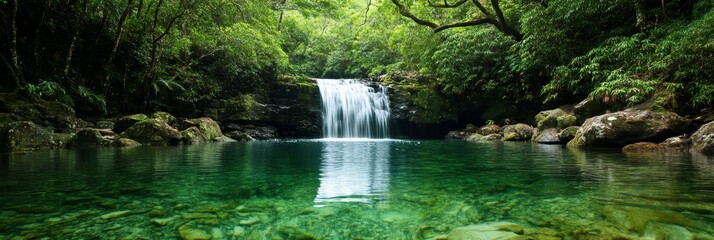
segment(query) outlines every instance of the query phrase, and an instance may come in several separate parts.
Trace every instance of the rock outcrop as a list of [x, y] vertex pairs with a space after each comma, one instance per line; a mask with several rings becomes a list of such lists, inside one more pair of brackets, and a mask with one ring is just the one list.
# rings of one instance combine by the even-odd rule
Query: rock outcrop
[[692, 136], [691, 139], [693, 150], [707, 155], [714, 155], [714, 122], [710, 122], [700, 127]]
[[526, 141], [532, 138], [534, 132], [534, 128], [529, 125], [520, 123], [521, 124], [508, 125], [503, 128], [503, 141]]
[[684, 133], [690, 125], [690, 121], [672, 112], [635, 109], [629, 109], [623, 111], [606, 114], [587, 119], [583, 125], [577, 132], [575, 137], [567, 145], [571, 147], [596, 146], [622, 146], [633, 143], [651, 141], [658, 142], [670, 137]]
[[156, 145], [179, 144], [182, 140], [182, 135], [178, 130], [172, 127], [167, 123], [161, 120], [155, 119], [147, 119], [136, 123], [123, 132], [120, 136], [135, 140], [143, 144]]
[[14, 122], [7, 124], [0, 129], [0, 148], [3, 152], [24, 151], [29, 151], [41, 149], [51, 148], [56, 146], [53, 140], [53, 135], [52, 131], [41, 127], [32, 122], [26, 121], [21, 121], [19, 122]]

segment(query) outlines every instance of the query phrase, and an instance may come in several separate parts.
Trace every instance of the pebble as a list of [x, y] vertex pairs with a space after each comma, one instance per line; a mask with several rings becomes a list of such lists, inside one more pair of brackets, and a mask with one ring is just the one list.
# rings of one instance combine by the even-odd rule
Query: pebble
[[256, 223], [260, 222], [260, 218], [254, 216], [244, 220], [242, 220], [238, 223], [241, 225], [248, 226], [256, 224]]
[[241, 237], [245, 235], [246, 231], [243, 227], [239, 226], [235, 226], [233, 229], [232, 235], [236, 237]]
[[164, 226], [168, 224], [174, 220], [175, 220], [176, 217], [169, 217], [171, 218], [154, 219], [151, 220], [153, 224], [160, 226]]
[[211, 235], [209, 235], [206, 231], [198, 229], [194, 229], [185, 225], [180, 227], [179, 227], [178, 231], [181, 238], [187, 240], [206, 240], [211, 239]]
[[126, 211], [119, 211], [106, 214], [100, 216], [100, 218], [104, 220], [108, 220], [121, 217], [124, 217], [132, 214], [132, 212], [128, 210], [124, 210]]

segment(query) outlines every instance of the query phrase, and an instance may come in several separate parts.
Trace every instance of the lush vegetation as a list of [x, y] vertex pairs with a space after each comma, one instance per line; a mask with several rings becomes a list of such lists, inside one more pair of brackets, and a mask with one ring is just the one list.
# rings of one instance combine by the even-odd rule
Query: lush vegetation
[[[212, 100], [263, 91], [287, 75], [336, 78], [390, 76], [420, 76], [396, 82], [388, 77], [382, 79], [414, 88], [416, 101], [426, 108], [437, 106], [475, 107], [497, 103], [515, 106], [531, 104], [557, 105], [575, 103], [587, 96], [614, 105], [633, 105], [650, 100], [653, 96], [664, 97], [679, 111], [696, 112], [713, 107], [714, 101], [714, 5], [711, 1], [659, 0], [619, 0], [597, 1], [563, 0], [494, 0], [488, 1], [442, 0], [267, 0], [122, 0], [1, 0], [2, 90], [23, 93], [31, 97], [62, 101], [83, 111], [96, 114], [169, 109], [178, 105], [200, 106]], [[437, 104], [427, 99], [439, 99], [459, 104]]]

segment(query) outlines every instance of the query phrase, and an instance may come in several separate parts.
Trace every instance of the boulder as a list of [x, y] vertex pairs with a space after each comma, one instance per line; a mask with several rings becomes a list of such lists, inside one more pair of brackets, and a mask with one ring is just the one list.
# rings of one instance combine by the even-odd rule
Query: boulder
[[121, 137], [135, 140], [143, 144], [156, 145], [176, 144], [181, 141], [182, 137], [180, 132], [163, 121], [155, 119], [148, 119], [136, 123], [121, 134]]
[[685, 135], [680, 135], [682, 136], [679, 136], [668, 138], [666, 140], [659, 144], [662, 149], [667, 151], [674, 152], [682, 152], [690, 150], [692, 146], [692, 142], [691, 138], [690, 138]]
[[101, 121], [97, 121], [95, 125], [96, 128], [107, 129], [113, 129], [115, 125], [114, 122], [106, 120], [99, 120]]
[[242, 131], [233, 131], [225, 134], [228, 137], [234, 140], [239, 141], [252, 141], [254, 140], [251, 136], [246, 133]]
[[559, 124], [558, 120], [560, 118], [559, 117], [568, 115], [569, 114], [561, 109], [552, 109], [554, 110], [550, 110], [542, 111], [539, 113], [534, 117], [536, 124], [538, 130], [543, 130], [549, 128], [557, 128]]
[[53, 141], [53, 132], [28, 121], [23, 121], [19, 122], [12, 122], [0, 128], [0, 150], [5, 152], [20, 151], [28, 151], [55, 147], [55, 143]]
[[447, 239], [452, 240], [484, 240], [497, 239], [501, 240], [516, 239], [523, 239], [524, 229], [518, 224], [507, 222], [494, 222], [492, 223], [488, 223], [455, 228], [448, 234]]
[[564, 129], [559, 133], [558, 138], [563, 142], [567, 142], [573, 139], [575, 136], [580, 127], [578, 126], [572, 126]]
[[533, 127], [525, 124], [519, 123], [521, 124], [509, 125], [505, 126], [503, 130], [503, 141], [526, 141], [531, 139], [533, 135], [534, 131]]
[[259, 140], [269, 140], [278, 138], [277, 128], [268, 126], [264, 126], [262, 127], [258, 127], [247, 129], [246, 128], [246, 133], [254, 139]]
[[694, 150], [703, 154], [708, 155], [714, 155], [714, 122], [710, 122], [700, 127], [694, 134], [693, 134], [691, 138], [693, 149]]
[[217, 122], [210, 118], [198, 118], [194, 119], [189, 119], [185, 120], [181, 123], [182, 129], [181, 134], [184, 140], [184, 142], [195, 143], [214, 141], [223, 141], [224, 136], [221, 131], [220, 127]]
[[472, 124], [467, 124], [465, 130], [466, 131], [470, 133], [476, 133], [479, 128], [476, 125]]
[[176, 120], [176, 118], [172, 115], [166, 112], [164, 112], [158, 111], [160, 112], [156, 112], [150, 117], [152, 118], [164, 121], [165, 122], [170, 124]]
[[648, 142], [641, 142], [637, 143], [629, 144], [623, 147], [622, 150], [625, 153], [638, 153], [653, 152], [657, 152], [661, 150], [661, 146], [659, 144]]
[[622, 146], [633, 143], [651, 141], [660, 141], [668, 137], [684, 133], [687, 129], [691, 122], [688, 119], [681, 117], [675, 113], [666, 111], [657, 111], [637, 109], [628, 109], [626, 110], [602, 115], [588, 119], [577, 132], [575, 137], [567, 145], [572, 147], [595, 146]]
[[557, 127], [560, 129], [564, 129], [568, 127], [577, 125], [577, 119], [575, 116], [571, 115], [567, 114], [569, 115], [563, 115], [558, 117], [557, 120]]
[[122, 117], [122, 118], [115, 123], [113, 130], [117, 133], [122, 133], [138, 122], [143, 121], [149, 119], [149, 117], [143, 114], [133, 114], [135, 115], [130, 115]]
[[477, 133], [473, 133], [475, 134], [470, 134], [466, 139], [466, 140], [471, 141], [497, 141], [502, 139], [502, 135], [497, 133], [491, 134], [485, 136]]
[[98, 130], [94, 129], [83, 129], [76, 133], [69, 142], [68, 145], [69, 147], [86, 148], [94, 148], [108, 146], [112, 145], [112, 141], [104, 138]]
[[134, 140], [126, 138], [119, 138], [115, 140], [114, 140], [112, 144], [113, 146], [120, 147], [128, 147], [141, 146], [141, 143], [138, 142]]
[[583, 121], [589, 118], [603, 114], [604, 114], [608, 111], [610, 107], [606, 104], [596, 100], [591, 96], [590, 96], [585, 99], [576, 105], [575, 105], [573, 110], [574, 114], [578, 120]]
[[492, 124], [488, 124], [478, 129], [476, 132], [482, 135], [487, 135], [501, 133], [501, 129], [498, 125]]
[[457, 130], [455, 131], [451, 131], [447, 134], [446, 139], [449, 140], [462, 140], [468, 137], [468, 132], [461, 130]]
[[556, 144], [561, 143], [561, 141], [559, 137], [560, 130], [557, 128], [548, 128], [541, 131], [539, 129], [538, 134], [538, 135], [534, 137], [533, 141], [535, 142], [549, 144]]

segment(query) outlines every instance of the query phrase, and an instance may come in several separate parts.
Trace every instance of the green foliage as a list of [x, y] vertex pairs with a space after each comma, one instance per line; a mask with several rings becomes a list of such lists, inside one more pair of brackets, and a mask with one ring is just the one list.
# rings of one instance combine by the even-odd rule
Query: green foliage
[[93, 107], [99, 110], [103, 113], [107, 114], [107, 103], [105, 98], [101, 95], [97, 94], [93, 92], [89, 89], [85, 87], [81, 86], [78, 86], [75, 91], [79, 100], [84, 101], [88, 103]]

